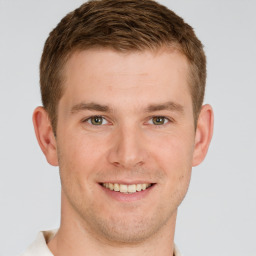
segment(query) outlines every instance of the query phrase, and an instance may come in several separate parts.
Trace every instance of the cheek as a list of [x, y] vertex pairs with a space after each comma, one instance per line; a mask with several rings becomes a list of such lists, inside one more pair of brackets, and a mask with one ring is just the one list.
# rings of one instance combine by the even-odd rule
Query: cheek
[[158, 147], [151, 151], [155, 156], [159, 162], [163, 164], [166, 170], [172, 170], [176, 172], [181, 172], [184, 168], [186, 169], [192, 166], [192, 159], [194, 147], [192, 136], [187, 136], [183, 133], [181, 134], [169, 134], [158, 137]]
[[86, 173], [90, 168], [90, 166], [98, 163], [97, 159], [100, 157], [103, 151], [103, 144], [101, 140], [96, 140], [91, 136], [83, 135], [78, 136], [70, 138], [67, 136], [61, 140], [61, 144], [58, 147], [59, 156], [64, 160], [66, 164], [74, 168], [69, 169], [73, 172], [81, 172]]
[[99, 165], [101, 161], [102, 150], [97, 142], [91, 138], [87, 136], [82, 136], [69, 138], [66, 136], [58, 145], [58, 152], [60, 171], [62, 186], [66, 188], [66, 190], [79, 192], [86, 193], [93, 193], [93, 187], [95, 175], [95, 170], [99, 169]]
[[59, 166], [62, 189], [65, 195], [68, 200], [76, 209], [81, 209], [78, 211], [83, 211], [84, 215], [88, 211], [88, 207], [92, 207], [95, 203], [93, 199], [94, 198], [96, 186], [95, 185], [95, 170], [97, 170], [99, 162], [100, 154], [99, 150], [97, 150], [97, 146], [89, 140], [85, 140], [80, 136], [79, 140], [75, 138], [69, 139], [66, 136], [58, 147]]
[[161, 154], [161, 162], [162, 166], [160, 167], [164, 170], [166, 177], [166, 181], [164, 185], [165, 197], [166, 199], [165, 204], [170, 205], [176, 205], [176, 206], [180, 205], [184, 198], [187, 192], [189, 186], [191, 175], [192, 166], [193, 144], [187, 140], [183, 140], [178, 137], [173, 137], [168, 141], [167, 139], [165, 143], [162, 150], [158, 153]]
[[166, 177], [166, 181], [165, 185], [166, 191], [172, 194], [177, 193], [182, 194], [178, 197], [183, 197], [187, 190], [190, 180], [192, 166], [193, 150], [194, 150], [193, 137], [185, 133], [171, 135], [169, 134], [158, 138], [161, 142], [161, 146], [156, 149], [152, 155], [157, 162], [159, 166], [164, 173]]

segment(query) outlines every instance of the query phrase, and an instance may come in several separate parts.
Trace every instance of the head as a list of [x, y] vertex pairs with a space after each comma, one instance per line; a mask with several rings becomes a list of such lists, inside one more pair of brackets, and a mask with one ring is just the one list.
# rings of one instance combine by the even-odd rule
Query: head
[[[39, 143], [49, 163], [53, 165], [59, 165], [62, 187], [62, 215], [64, 226], [71, 222], [70, 228], [75, 228], [74, 222], [84, 225], [86, 230], [100, 239], [123, 243], [137, 243], [161, 233], [160, 237], [168, 237], [170, 230], [174, 230], [177, 208], [183, 199], [188, 188], [192, 166], [199, 164], [205, 156], [211, 139], [213, 119], [211, 107], [207, 105], [202, 106], [206, 76], [205, 57], [200, 41], [196, 37], [192, 28], [173, 12], [151, 0], [104, 0], [100, 1], [90, 1], [65, 17], [51, 33], [46, 42], [41, 62], [41, 89], [44, 108], [38, 108], [34, 113], [34, 124]], [[123, 194], [129, 190], [133, 194]], [[112, 191], [116, 188], [119, 192]]]
[[95, 48], [105, 48], [114, 50], [120, 52], [139, 52], [147, 50], [154, 51], [164, 47], [177, 50], [186, 57], [189, 64], [188, 82], [192, 100], [195, 125], [203, 102], [205, 89], [206, 75], [206, 60], [202, 45], [196, 36], [191, 26], [187, 24], [178, 16], [170, 10], [154, 1], [148, 0], [123, 0], [119, 1], [113, 0], [99, 0], [87, 2], [63, 18], [57, 26], [50, 34], [45, 44], [40, 66], [40, 79], [42, 100], [43, 104], [49, 115], [55, 135], [58, 117], [57, 114], [58, 103], [65, 91], [63, 68], [74, 52]]

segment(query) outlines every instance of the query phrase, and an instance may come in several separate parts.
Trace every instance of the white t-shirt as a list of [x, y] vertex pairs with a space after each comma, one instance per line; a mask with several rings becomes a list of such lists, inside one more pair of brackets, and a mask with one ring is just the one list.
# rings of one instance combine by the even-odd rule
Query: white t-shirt
[[[47, 245], [47, 244], [54, 236], [56, 234], [57, 230], [51, 230], [49, 231], [43, 231], [39, 232], [35, 240], [27, 249], [21, 256], [54, 256], [49, 249]], [[181, 256], [180, 252], [178, 250], [176, 244], [174, 250], [174, 255], [177, 256]]]

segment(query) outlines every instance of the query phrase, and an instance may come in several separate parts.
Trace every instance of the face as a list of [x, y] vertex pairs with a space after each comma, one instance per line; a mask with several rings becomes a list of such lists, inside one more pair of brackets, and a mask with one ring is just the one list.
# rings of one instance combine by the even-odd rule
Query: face
[[176, 51], [162, 50], [154, 53], [147, 51], [143, 52], [119, 53], [107, 49], [95, 50], [84, 51], [73, 54], [67, 63], [64, 71], [65, 77], [65, 92], [58, 105], [57, 145], [58, 157], [62, 187], [62, 202], [67, 212], [78, 218], [85, 228], [98, 237], [121, 242], [134, 242], [142, 241], [152, 236], [174, 222], [177, 208], [186, 194], [190, 179], [195, 141], [195, 131], [191, 98], [188, 85], [188, 64], [185, 57]]

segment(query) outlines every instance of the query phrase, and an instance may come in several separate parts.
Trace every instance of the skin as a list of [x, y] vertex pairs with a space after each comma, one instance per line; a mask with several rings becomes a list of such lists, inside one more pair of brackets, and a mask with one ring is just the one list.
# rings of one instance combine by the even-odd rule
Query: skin
[[[38, 142], [50, 165], [59, 165], [62, 188], [61, 224], [58, 233], [47, 245], [54, 255], [141, 255], [172, 255], [177, 209], [186, 194], [190, 180], [192, 166], [196, 166], [204, 159], [212, 136], [213, 124], [213, 109], [208, 105], [203, 105], [195, 130], [193, 115], [192, 103], [188, 82], [188, 63], [185, 57], [177, 51], [168, 49], [160, 49], [154, 52], [146, 51], [142, 52], [120, 53], [105, 49], [92, 49], [74, 53], [65, 66], [64, 94], [58, 105], [57, 137], [54, 137], [48, 115], [41, 106], [34, 111], [33, 119]], [[127, 184], [140, 183], [151, 183], [155, 184], [140, 198], [126, 195], [125, 200], [118, 200], [107, 193], [99, 183], [114, 182]], [[101, 116], [102, 124], [96, 126], [91, 116]], [[157, 124], [155, 117], [161, 117]]]

